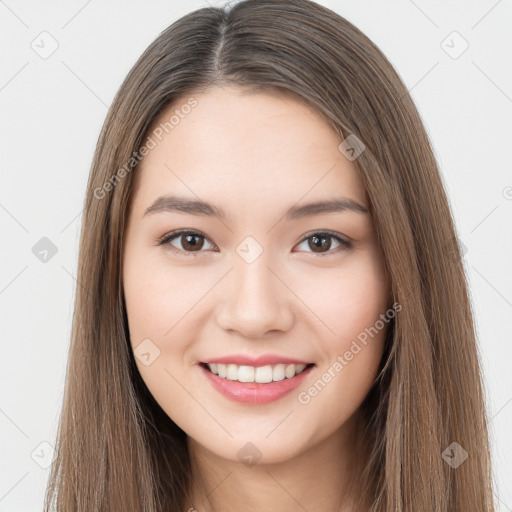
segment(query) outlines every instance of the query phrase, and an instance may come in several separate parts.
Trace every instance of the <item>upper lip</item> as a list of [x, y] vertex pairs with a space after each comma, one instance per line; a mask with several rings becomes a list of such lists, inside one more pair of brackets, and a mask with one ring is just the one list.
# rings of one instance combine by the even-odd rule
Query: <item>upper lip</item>
[[210, 363], [231, 364], [235, 364], [239, 366], [243, 365], [256, 367], [269, 365], [286, 364], [295, 364], [297, 365], [302, 364], [307, 365], [312, 363], [310, 362], [288, 357], [268, 354], [270, 355], [262, 355], [258, 357], [251, 357], [244, 355], [230, 355], [209, 359], [201, 362], [208, 364]]

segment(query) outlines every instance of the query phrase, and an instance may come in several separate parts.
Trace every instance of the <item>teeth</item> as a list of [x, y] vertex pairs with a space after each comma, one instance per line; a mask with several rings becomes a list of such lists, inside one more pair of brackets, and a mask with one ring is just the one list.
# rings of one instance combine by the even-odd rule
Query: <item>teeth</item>
[[[255, 368], [250, 366], [240, 366], [238, 369], [237, 374], [238, 380], [241, 382], [254, 382], [255, 374]], [[236, 365], [232, 365], [235, 366], [236, 368]]]
[[255, 368], [254, 382], [259, 383], [267, 383], [272, 382], [272, 368], [269, 364], [268, 366], [258, 367]]
[[295, 374], [295, 365], [291, 364], [289, 365], [287, 365], [285, 369], [285, 376], [286, 378], [290, 378], [294, 376]]
[[207, 365], [212, 373], [229, 380], [235, 380], [248, 383], [254, 382], [259, 383], [269, 383], [273, 381], [279, 381], [291, 378], [303, 372], [307, 365], [301, 364], [296, 365], [294, 364], [278, 364], [273, 366], [269, 365], [259, 367], [255, 367], [243, 365], [239, 366], [235, 364], [208, 363]]
[[218, 373], [219, 377], [226, 378], [227, 373], [225, 364], [218, 364]]
[[228, 380], [238, 380], [238, 369], [237, 365], [232, 364], [228, 364], [227, 367], [227, 374], [226, 376]]
[[272, 380], [275, 381], [280, 381], [284, 379], [285, 377], [285, 365], [283, 364], [279, 364], [275, 366], [274, 366], [272, 370]]

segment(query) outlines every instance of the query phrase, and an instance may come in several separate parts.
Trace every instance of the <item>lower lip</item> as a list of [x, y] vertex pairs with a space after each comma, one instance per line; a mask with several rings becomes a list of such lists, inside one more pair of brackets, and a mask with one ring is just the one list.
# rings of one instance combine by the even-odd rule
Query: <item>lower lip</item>
[[255, 404], [266, 404], [278, 400], [294, 390], [300, 385], [313, 368], [314, 366], [309, 367], [299, 374], [291, 378], [267, 383], [244, 383], [223, 378], [220, 377], [202, 366], [199, 366], [212, 385], [216, 390], [226, 397], [232, 400], [240, 403]]

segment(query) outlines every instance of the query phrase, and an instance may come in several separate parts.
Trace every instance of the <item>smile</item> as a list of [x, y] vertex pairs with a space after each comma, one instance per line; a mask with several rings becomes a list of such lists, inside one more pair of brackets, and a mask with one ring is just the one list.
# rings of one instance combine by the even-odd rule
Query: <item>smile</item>
[[299, 387], [316, 365], [312, 363], [308, 364], [290, 362], [273, 364], [267, 364], [263, 366], [252, 366], [247, 364], [221, 363], [200, 363], [199, 366], [208, 383], [219, 393], [229, 400], [244, 404], [261, 405], [273, 402], [284, 397]]
[[258, 383], [262, 384], [279, 381], [292, 378], [302, 373], [307, 367], [313, 365], [297, 364], [282, 364], [259, 366], [254, 366], [231, 364], [210, 363], [205, 365], [212, 373], [224, 379], [246, 383]]

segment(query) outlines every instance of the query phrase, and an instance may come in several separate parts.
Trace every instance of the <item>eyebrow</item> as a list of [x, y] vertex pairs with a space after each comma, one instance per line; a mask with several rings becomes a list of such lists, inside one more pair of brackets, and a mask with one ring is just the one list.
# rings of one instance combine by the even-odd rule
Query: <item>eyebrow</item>
[[[144, 216], [156, 213], [165, 212], [175, 212], [188, 214], [192, 215], [214, 217], [225, 220], [228, 216], [223, 209], [219, 207], [202, 200], [176, 196], [162, 196], [157, 198], [153, 204], [145, 210]], [[293, 220], [300, 219], [305, 217], [345, 211], [351, 211], [359, 213], [368, 213], [368, 208], [353, 200], [348, 198], [334, 198], [290, 207], [283, 217], [288, 220]]]

